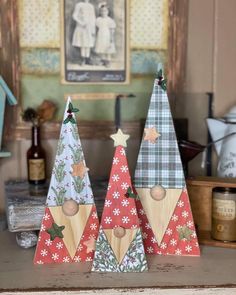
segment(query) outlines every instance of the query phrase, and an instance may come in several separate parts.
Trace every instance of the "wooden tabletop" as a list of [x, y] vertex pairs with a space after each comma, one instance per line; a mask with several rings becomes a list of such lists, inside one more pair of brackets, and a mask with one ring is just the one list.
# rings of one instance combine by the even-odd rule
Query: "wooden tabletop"
[[[15, 234], [5, 231], [0, 233], [0, 293], [27, 291], [35, 291], [48, 293], [50, 291], [64, 291], [68, 294], [95, 294], [95, 290], [111, 288], [110, 290], [122, 289], [131, 290], [134, 295], [136, 290], [143, 290], [144, 294], [152, 294], [152, 292], [145, 293], [145, 290], [168, 289], [184, 289], [195, 288], [195, 293], [175, 293], [178, 294], [199, 294], [196, 290], [217, 288], [226, 290], [230, 293], [221, 293], [216, 292], [206, 294], [236, 294], [236, 249], [230, 249], [211, 247], [205, 246], [201, 248], [201, 257], [156, 256], [148, 256], [149, 267], [149, 271], [145, 273], [89, 273], [90, 266], [88, 263], [82, 264], [40, 265], [33, 265], [34, 248], [25, 250], [19, 247], [15, 241]], [[176, 294], [172, 292], [162, 294]]]

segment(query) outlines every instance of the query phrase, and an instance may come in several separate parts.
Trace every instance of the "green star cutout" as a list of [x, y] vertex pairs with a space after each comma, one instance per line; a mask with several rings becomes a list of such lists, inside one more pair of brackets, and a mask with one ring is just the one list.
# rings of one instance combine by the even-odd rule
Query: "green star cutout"
[[192, 230], [185, 225], [186, 226], [183, 226], [177, 229], [177, 230], [179, 234], [179, 238], [180, 240], [187, 239], [188, 241], [191, 240], [191, 236], [193, 232]]
[[62, 238], [64, 237], [62, 232], [65, 228], [65, 226], [59, 226], [55, 223], [52, 223], [52, 227], [46, 230], [46, 232], [50, 235], [50, 239], [53, 241], [56, 237]]

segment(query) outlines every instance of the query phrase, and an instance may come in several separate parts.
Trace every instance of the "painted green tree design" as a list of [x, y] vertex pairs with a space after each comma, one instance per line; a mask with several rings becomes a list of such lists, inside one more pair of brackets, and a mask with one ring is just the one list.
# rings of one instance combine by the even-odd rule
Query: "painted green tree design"
[[77, 125], [72, 125], [72, 135], [75, 141], [78, 141], [79, 138]]
[[72, 153], [72, 158], [74, 163], [78, 163], [82, 161], [83, 159], [82, 147], [80, 146], [81, 147], [77, 147], [73, 148], [70, 144], [69, 147]]
[[84, 188], [85, 187], [85, 183], [84, 182], [82, 178], [81, 180], [81, 178], [77, 176], [73, 176], [73, 183], [74, 189], [76, 192], [76, 193], [80, 194]]
[[60, 206], [64, 203], [65, 198], [66, 190], [64, 187], [60, 187], [57, 189], [56, 189], [53, 187], [51, 187], [51, 188], [55, 195], [55, 200], [57, 205]]
[[58, 183], [61, 183], [63, 180], [66, 174], [65, 169], [65, 165], [66, 165], [65, 163], [61, 161], [59, 164], [55, 164], [54, 169], [54, 174], [56, 179]]
[[61, 137], [60, 138], [58, 142], [57, 152], [57, 156], [59, 156], [64, 152], [65, 146], [64, 141], [64, 137], [63, 136]]

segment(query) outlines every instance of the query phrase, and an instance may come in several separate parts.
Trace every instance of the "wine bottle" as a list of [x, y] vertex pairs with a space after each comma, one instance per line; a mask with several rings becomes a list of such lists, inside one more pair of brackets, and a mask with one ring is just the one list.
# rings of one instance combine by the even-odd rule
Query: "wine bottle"
[[37, 125], [33, 125], [32, 130], [32, 144], [28, 151], [27, 152], [27, 160], [28, 176], [28, 180], [30, 184], [34, 184], [35, 185], [44, 183], [46, 180], [46, 171], [45, 156], [45, 152], [41, 145], [40, 138], [40, 127]]

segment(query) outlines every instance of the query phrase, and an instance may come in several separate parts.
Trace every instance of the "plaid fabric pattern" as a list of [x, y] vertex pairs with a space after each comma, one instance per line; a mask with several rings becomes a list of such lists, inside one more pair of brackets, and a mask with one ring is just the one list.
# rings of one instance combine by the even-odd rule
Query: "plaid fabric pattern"
[[157, 130], [161, 135], [155, 144], [151, 143], [152, 142], [142, 140], [137, 163], [134, 182], [136, 187], [150, 188], [158, 184], [166, 188], [181, 188], [185, 186], [185, 182], [182, 165], [178, 148], [175, 131], [171, 114], [167, 95], [158, 84], [158, 80], [155, 80], [154, 86], [145, 127], [146, 128], [156, 127]]

